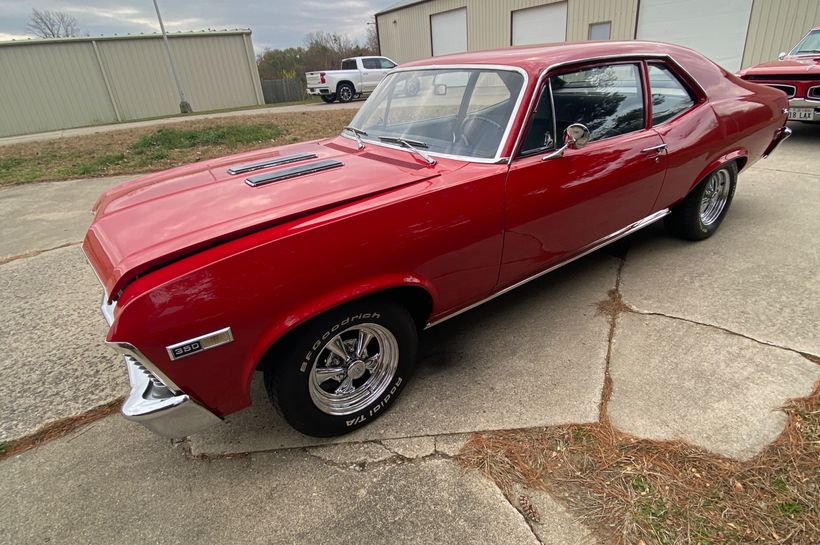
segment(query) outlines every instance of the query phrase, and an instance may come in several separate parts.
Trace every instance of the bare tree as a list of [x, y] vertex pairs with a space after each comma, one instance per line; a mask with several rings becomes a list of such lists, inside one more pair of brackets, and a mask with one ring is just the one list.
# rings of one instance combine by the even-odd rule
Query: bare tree
[[368, 54], [375, 55], [380, 54], [380, 47], [376, 25], [375, 17], [373, 20], [367, 23], [367, 30], [364, 47], [368, 52]]
[[34, 8], [26, 28], [39, 37], [44, 38], [52, 38], [71, 37], [79, 35], [80, 31], [78, 22], [76, 18], [64, 12], [48, 10], [41, 10]]

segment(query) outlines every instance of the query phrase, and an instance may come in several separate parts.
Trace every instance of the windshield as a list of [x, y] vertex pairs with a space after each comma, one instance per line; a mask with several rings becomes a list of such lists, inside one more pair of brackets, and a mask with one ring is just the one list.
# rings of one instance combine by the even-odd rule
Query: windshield
[[820, 53], [820, 30], [814, 30], [804, 37], [790, 53], [790, 55], [811, 54]]
[[487, 69], [459, 69], [416, 70], [396, 72], [387, 76], [352, 120], [351, 125], [367, 134], [358, 133], [367, 141], [404, 139], [427, 152], [489, 159], [495, 157], [525, 80], [520, 73], [509, 70]]

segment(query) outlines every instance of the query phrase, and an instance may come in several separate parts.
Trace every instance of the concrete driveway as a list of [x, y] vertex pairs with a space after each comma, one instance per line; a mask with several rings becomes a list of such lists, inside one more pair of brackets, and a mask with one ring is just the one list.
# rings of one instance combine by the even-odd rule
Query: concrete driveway
[[[314, 543], [581, 543], [595, 540], [550, 497], [540, 498], [543, 524], [528, 523], [494, 485], [473, 473], [463, 473], [452, 460], [469, 432], [597, 421], [606, 371], [614, 383], [607, 413], [620, 430], [654, 439], [679, 438], [725, 456], [748, 459], [779, 434], [786, 420], [778, 408], [789, 398], [807, 395], [820, 376], [820, 290], [816, 203], [820, 200], [820, 129], [796, 124], [794, 136], [773, 156], [742, 173], [731, 212], [714, 238], [695, 244], [672, 239], [657, 225], [423, 334], [418, 373], [394, 408], [376, 423], [345, 437], [322, 441], [299, 435], [280, 423], [256, 384], [253, 408], [229, 417], [224, 425], [174, 445], [112, 415], [42, 447], [0, 462], [0, 475], [13, 502], [0, 512], [0, 541], [12, 543], [71, 542], [76, 543], [193, 542]], [[0, 302], [2, 306], [0, 408], [0, 441], [15, 440], [64, 417], [80, 414], [126, 393], [124, 367], [100, 345], [105, 329], [97, 308], [100, 289], [77, 248], [90, 218], [86, 212], [97, 193], [118, 180], [98, 180], [31, 185], [0, 191], [3, 233], [0, 243]], [[615, 293], [628, 305], [613, 324], [596, 307]]]

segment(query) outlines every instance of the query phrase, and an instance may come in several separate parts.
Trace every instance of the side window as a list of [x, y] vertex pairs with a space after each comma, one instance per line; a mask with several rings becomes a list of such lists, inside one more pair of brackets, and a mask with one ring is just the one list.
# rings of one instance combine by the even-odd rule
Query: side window
[[356, 70], [357, 68], [355, 59], [347, 59], [342, 61], [341, 69], [344, 70]]
[[393, 68], [397, 65], [385, 58], [379, 58], [378, 60], [381, 66], [379, 67], [382, 69], [391, 69]]
[[645, 126], [645, 119], [640, 71], [638, 64], [613, 64], [584, 69], [551, 77], [550, 81], [554, 100], [558, 140], [570, 124], [581, 123], [587, 126], [590, 131], [592, 140], [599, 140], [639, 130]]
[[648, 71], [652, 100], [652, 119], [653, 125], [657, 125], [675, 117], [693, 106], [695, 102], [691, 92], [664, 64], [650, 63]]
[[378, 59], [372, 58], [362, 58], [363, 69], [381, 69], [381, 64]]
[[523, 156], [541, 152], [555, 147], [554, 124], [552, 113], [552, 106], [549, 86], [545, 85], [542, 90], [530, 123], [521, 146], [520, 155]]

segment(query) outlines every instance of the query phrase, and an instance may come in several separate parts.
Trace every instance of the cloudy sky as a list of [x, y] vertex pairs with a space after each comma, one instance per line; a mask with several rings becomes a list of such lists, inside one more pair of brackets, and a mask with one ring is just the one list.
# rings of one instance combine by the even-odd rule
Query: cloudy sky
[[[338, 32], [363, 42], [367, 22], [374, 13], [388, 6], [395, 4], [397, 0], [245, 0], [241, 1], [219, 0], [158, 0], [168, 32], [209, 29], [251, 28], [254, 46], [258, 53], [266, 48], [281, 48], [302, 45], [306, 34], [317, 31]], [[23, 39], [31, 35], [26, 26], [33, 8], [67, 12], [78, 20], [82, 32], [90, 35], [133, 34], [157, 32], [159, 28], [151, 0], [0, 0], [0, 40]]]

